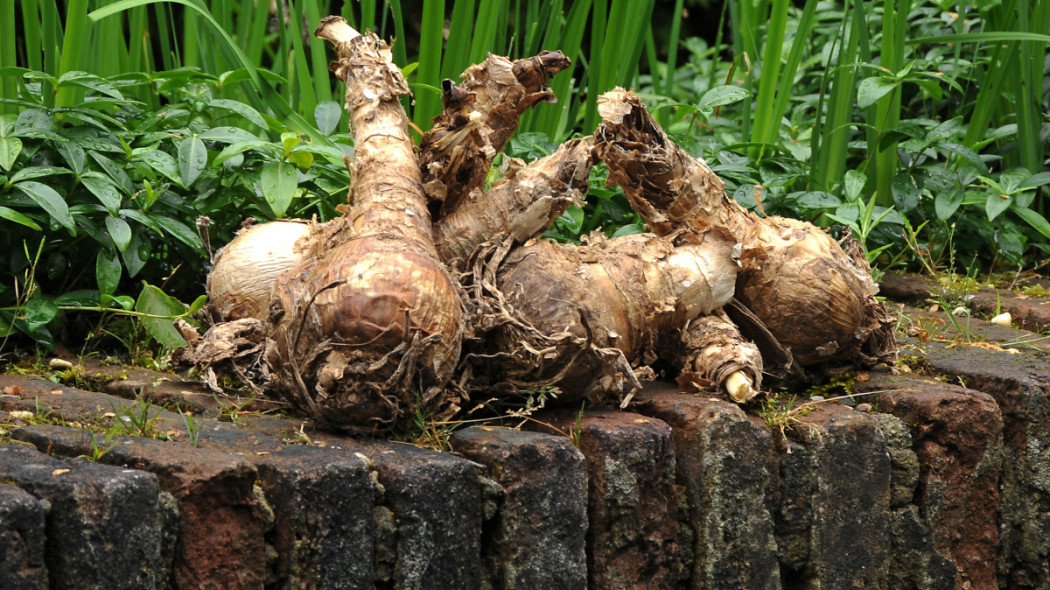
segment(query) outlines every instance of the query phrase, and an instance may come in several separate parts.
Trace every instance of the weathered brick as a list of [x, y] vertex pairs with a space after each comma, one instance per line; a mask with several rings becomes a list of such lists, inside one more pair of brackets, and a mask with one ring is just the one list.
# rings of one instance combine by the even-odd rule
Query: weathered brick
[[44, 562], [45, 548], [45, 515], [50, 506], [46, 500], [40, 500], [14, 485], [0, 483], [0, 587], [9, 590], [39, 590], [47, 587], [47, 573]]
[[[265, 564], [263, 516], [254, 489], [257, 476], [255, 468], [244, 459], [228, 453], [149, 439], [116, 437], [115, 444], [99, 461], [155, 474], [162, 488], [175, 498], [179, 505], [178, 536], [173, 564], [173, 575], [178, 587], [209, 589], [261, 588], [264, 582]], [[91, 435], [84, 431], [55, 426], [33, 426], [16, 430], [12, 436], [62, 455], [89, 454], [92, 448]]]
[[660, 420], [635, 413], [596, 408], [584, 412], [560, 411], [544, 415], [541, 420], [577, 437], [579, 447], [586, 460], [588, 480], [588, 509], [587, 556], [590, 588], [597, 590], [638, 588], [654, 590], [677, 587], [688, 578], [693, 559], [682, 559], [682, 553], [692, 548], [679, 546], [679, 496], [675, 486], [675, 460], [672, 428]]
[[1000, 512], [1002, 520], [1000, 559], [1000, 585], [1020, 589], [1050, 587], [1050, 365], [1039, 355], [1009, 354], [978, 346], [959, 345], [947, 350], [944, 344], [931, 342], [924, 346], [928, 367], [971, 389], [989, 394], [997, 404], [1002, 416], [1004, 449], [1000, 493]]
[[163, 587], [167, 580], [157, 579], [161, 557], [161, 516], [158, 504], [160, 488], [154, 475], [141, 471], [97, 464], [82, 460], [64, 460], [51, 457], [28, 447], [13, 444], [0, 447], [0, 478], [15, 483], [24, 491], [50, 504], [46, 519], [45, 561], [50, 588], [102, 589], [137, 589]]
[[377, 511], [377, 551], [391, 550], [384, 537], [392, 543], [392, 571], [388, 577], [383, 575], [384, 555], [377, 555], [377, 587], [407, 590], [438, 590], [480, 587], [482, 575], [481, 554], [482, 485], [476, 464], [459, 457], [398, 443], [378, 443], [369, 446], [366, 452], [385, 491], [381, 509]]
[[587, 480], [583, 456], [566, 437], [497, 427], [473, 427], [457, 431], [451, 440], [456, 452], [485, 466], [489, 474], [503, 489], [504, 495], [494, 519], [487, 525], [485, 555], [488, 583], [495, 589], [537, 588], [582, 589], [588, 587], [584, 544], [587, 527]]
[[662, 420], [672, 427], [677, 461], [677, 481], [684, 487], [691, 513], [690, 520], [695, 536], [696, 553], [692, 579], [692, 588], [717, 589], [777, 589], [780, 585], [771, 511], [771, 485], [776, 475], [776, 461], [771, 434], [765, 426], [748, 417], [736, 404], [678, 393], [650, 391], [639, 408], [640, 413]]
[[275, 515], [274, 527], [269, 536], [277, 555], [275, 582], [278, 588], [309, 590], [316, 589], [370, 589], [374, 580], [374, 489], [367, 462], [348, 453], [301, 445], [282, 448], [253, 458], [265, 496]]
[[811, 473], [812, 488], [809, 503], [811, 514], [809, 558], [803, 574], [809, 587], [827, 589], [854, 588], [872, 590], [886, 588], [891, 554], [890, 513], [891, 464], [887, 444], [877, 421], [869, 415], [835, 404], [820, 404], [815, 411], [800, 417], [800, 423], [793, 433], [805, 448]]
[[983, 393], [944, 383], [903, 378], [884, 374], [873, 374], [873, 379], [858, 382], [857, 391], [879, 391], [876, 399], [880, 410], [897, 416], [909, 427], [921, 468], [919, 492], [916, 503], [929, 526], [937, 554], [951, 561], [958, 571], [953, 585], [958, 588], [995, 588], [997, 584], [996, 557], [999, 546], [999, 482], [1002, 465], [1002, 417], [992, 397]]

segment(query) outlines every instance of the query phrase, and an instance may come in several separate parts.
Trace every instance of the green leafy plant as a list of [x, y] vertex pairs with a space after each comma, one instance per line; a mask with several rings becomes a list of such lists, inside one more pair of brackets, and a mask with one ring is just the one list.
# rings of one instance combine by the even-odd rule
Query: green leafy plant
[[[0, 243], [15, 254], [0, 288], [0, 338], [18, 331], [46, 347], [54, 347], [52, 328], [61, 324], [65, 313], [77, 311], [104, 312], [96, 333], [117, 336], [107, 317], [133, 317], [152, 341], [167, 349], [184, 344], [172, 321], [195, 313], [202, 305], [200, 278], [206, 271], [212, 239], [222, 244], [247, 215], [267, 220], [285, 215], [331, 217], [347, 186], [343, 149], [319, 144], [292, 132], [243, 103], [216, 97], [224, 78], [185, 70], [163, 75], [101, 77], [77, 71], [59, 79], [40, 72], [19, 71], [19, 116], [0, 115], [0, 228]], [[335, 102], [318, 104], [314, 116], [320, 134], [334, 134], [341, 110]], [[49, 106], [49, 88], [80, 88], [84, 96], [78, 106], [61, 109]], [[157, 111], [130, 97], [130, 89], [146, 87], [166, 101]], [[136, 330], [124, 330], [123, 345], [130, 350], [141, 341]], [[178, 302], [180, 296], [195, 301], [190, 307]], [[135, 281], [146, 281], [136, 292]]]
[[[983, 265], [1016, 264], [1032, 253], [1047, 251], [1049, 240], [1044, 193], [1048, 174], [1031, 172], [1044, 168], [1045, 140], [1034, 139], [1046, 125], [1048, 97], [1039, 90], [1047, 68], [1041, 60], [1050, 37], [1046, 35], [1050, 2], [946, 5], [920, 0], [905, 3], [873, 2], [818, 3], [732, 2], [726, 4], [734, 30], [731, 60], [720, 59], [731, 48], [717, 36], [714, 45], [700, 39], [685, 39], [685, 64], [664, 64], [642, 77], [640, 91], [662, 109], [662, 120], [676, 141], [707, 160], [739, 202], [762, 213], [804, 218], [823, 225], [842, 224], [869, 247], [869, 260], [921, 265], [903, 247], [906, 223], [923, 228], [929, 251], [943, 252], [955, 235], [956, 260], [979, 260]], [[1023, 75], [1005, 76], [1007, 63]]]

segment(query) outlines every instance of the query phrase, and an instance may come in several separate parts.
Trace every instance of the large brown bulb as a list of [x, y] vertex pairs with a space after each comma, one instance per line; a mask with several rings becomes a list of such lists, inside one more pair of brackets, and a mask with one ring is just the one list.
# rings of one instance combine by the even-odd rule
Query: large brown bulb
[[736, 297], [750, 309], [791, 353], [794, 360], [804, 367], [825, 362], [852, 358], [859, 350], [870, 327], [869, 311], [865, 304], [872, 297], [868, 289], [874, 286], [841, 250], [832, 237], [803, 223], [786, 219], [776, 219], [778, 226], [785, 230], [779, 237], [770, 235], [768, 245], [769, 258], [761, 262], [761, 269], [744, 269], [738, 278]]

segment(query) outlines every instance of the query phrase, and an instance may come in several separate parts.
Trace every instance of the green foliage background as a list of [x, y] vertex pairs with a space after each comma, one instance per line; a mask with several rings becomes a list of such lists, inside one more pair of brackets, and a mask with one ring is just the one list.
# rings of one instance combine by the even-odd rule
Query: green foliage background
[[[1050, 0], [1009, 0], [992, 2], [731, 0], [723, 3], [676, 0], [458, 0], [259, 3], [255, 0], [25, 0], [0, 2], [0, 292], [0, 338], [18, 333], [42, 345], [103, 332], [126, 342], [104, 319], [78, 327], [69, 312], [88, 307], [104, 318], [116, 311], [140, 318], [146, 337], [167, 346], [179, 343], [169, 321], [202, 293], [210, 251], [226, 242], [245, 217], [332, 217], [348, 186], [341, 156], [349, 151], [340, 89], [327, 74], [328, 49], [309, 34], [324, 14], [341, 14], [359, 28], [373, 28], [393, 42], [396, 63], [407, 73], [416, 97], [406, 105], [422, 130], [440, 108], [439, 83], [492, 52], [523, 58], [544, 49], [562, 49], [576, 65], [551, 81], [559, 101], [530, 111], [508, 151], [527, 160], [549, 152], [569, 135], [594, 131], [597, 95], [617, 85], [636, 88], [675, 140], [710, 163], [738, 201], [763, 213], [800, 217], [862, 238], [879, 267], [973, 272], [1005, 264], [1044, 270], [1050, 247], [1045, 195], [1048, 122]], [[569, 241], [600, 227], [610, 234], [644, 230], [618, 190], [604, 188], [605, 171], [596, 167], [586, 207], [568, 211], [548, 235]], [[702, 20], [706, 37], [687, 34]]]

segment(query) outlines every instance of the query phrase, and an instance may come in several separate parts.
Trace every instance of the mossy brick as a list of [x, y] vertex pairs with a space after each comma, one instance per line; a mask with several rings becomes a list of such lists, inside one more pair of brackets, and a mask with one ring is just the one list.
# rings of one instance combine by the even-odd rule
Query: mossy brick
[[1044, 353], [1011, 354], [977, 344], [929, 342], [924, 347], [927, 368], [967, 388], [987, 393], [993, 398], [1001, 413], [1003, 428], [1003, 451], [1000, 499], [1001, 531], [999, 557], [999, 583], [1014, 589], [1050, 588], [1050, 362]]
[[382, 504], [377, 511], [377, 586], [411, 590], [447, 590], [482, 587], [481, 532], [483, 512], [482, 479], [475, 463], [454, 455], [392, 442], [377, 442], [366, 446], [362, 452], [371, 460], [379, 483], [384, 490]]
[[913, 446], [920, 464], [920, 482], [915, 499], [919, 512], [929, 527], [932, 541], [938, 556], [951, 562], [957, 571], [953, 584], [959, 588], [993, 588], [997, 586], [996, 556], [1000, 545], [999, 506], [999, 485], [1003, 464], [1003, 418], [991, 395], [955, 385], [872, 372], [868, 378], [858, 381], [856, 392], [875, 392], [875, 400], [880, 411], [895, 415], [909, 428]]

